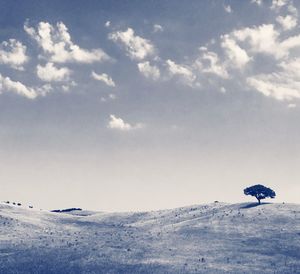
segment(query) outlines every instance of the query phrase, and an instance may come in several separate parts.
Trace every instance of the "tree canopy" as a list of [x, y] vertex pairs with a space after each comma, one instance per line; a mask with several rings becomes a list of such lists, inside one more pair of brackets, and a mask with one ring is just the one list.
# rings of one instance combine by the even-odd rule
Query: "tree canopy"
[[269, 197], [270, 198], [275, 198], [276, 194], [273, 190], [260, 184], [259, 184], [252, 186], [245, 189], [244, 188], [244, 193], [245, 195], [249, 195], [253, 196], [257, 199], [259, 204], [261, 203], [261, 200]]

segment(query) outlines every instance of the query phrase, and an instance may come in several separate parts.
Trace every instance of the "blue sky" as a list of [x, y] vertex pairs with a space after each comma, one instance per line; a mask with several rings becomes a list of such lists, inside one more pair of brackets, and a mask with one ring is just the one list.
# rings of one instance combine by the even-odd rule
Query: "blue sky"
[[299, 202], [299, 137], [300, 59], [300, 34], [298, 20], [298, 2], [289, 0], [259, 1], [68, 1], [0, 1], [0, 171], [1, 199], [17, 200], [47, 208], [75, 206], [104, 210], [139, 210], [163, 208], [214, 201], [240, 202], [250, 199], [243, 196], [243, 188], [256, 183], [262, 183], [274, 189], [278, 197], [276, 201]]

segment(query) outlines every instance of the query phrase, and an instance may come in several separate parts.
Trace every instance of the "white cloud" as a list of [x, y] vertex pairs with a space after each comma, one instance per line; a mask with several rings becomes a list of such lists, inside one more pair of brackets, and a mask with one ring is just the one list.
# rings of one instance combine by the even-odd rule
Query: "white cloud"
[[116, 95], [111, 93], [112, 94], [109, 94], [108, 98], [109, 96], [109, 99], [113, 100], [117, 99], [117, 96]]
[[[276, 59], [285, 59], [289, 57], [291, 50], [295, 49], [300, 47], [300, 35], [291, 36], [284, 39], [280, 41], [280, 32], [276, 30], [273, 24], [264, 24], [260, 26], [255, 26], [251, 28], [246, 28], [235, 30], [229, 34], [226, 34], [221, 37], [222, 40], [221, 45], [224, 49], [229, 59], [237, 67], [242, 68], [252, 59], [255, 54], [263, 54], [267, 55], [272, 56]], [[243, 49], [241, 46], [242, 43]]]
[[164, 30], [162, 26], [158, 24], [154, 24], [153, 27], [153, 31], [154, 33], [159, 32], [163, 32], [163, 30]]
[[251, 59], [248, 55], [246, 51], [239, 46], [236, 41], [227, 34], [221, 37], [222, 42], [221, 43], [222, 48], [224, 49], [228, 59], [230, 65], [236, 67], [240, 69], [244, 67]]
[[296, 108], [297, 106], [297, 105], [293, 103], [289, 103], [291, 104], [288, 104], [288, 108]]
[[228, 78], [228, 74], [226, 69], [222, 63], [221, 63], [219, 58], [217, 54], [214, 52], [208, 51], [206, 47], [201, 47], [200, 50], [200, 57], [196, 59], [195, 64], [194, 62], [194, 67], [203, 73], [209, 73], [214, 74], [220, 77], [225, 79]]
[[278, 66], [283, 69], [284, 72], [290, 76], [291, 76], [300, 80], [300, 58], [292, 58], [289, 60], [281, 62]]
[[62, 86], [62, 90], [66, 92], [68, 92], [69, 91], [71, 87], [73, 87], [77, 86], [77, 83], [75, 81], [71, 81], [63, 85]]
[[279, 64], [281, 70], [268, 74], [263, 74], [252, 76], [247, 78], [247, 83], [258, 91], [266, 96], [274, 98], [278, 100], [285, 101], [290, 101], [294, 99], [300, 98], [300, 58], [296, 58], [288, 61], [285, 61]]
[[105, 27], [109, 28], [107, 27], [110, 27], [111, 23], [110, 21], [106, 21], [105, 26]]
[[[211, 74], [227, 80], [235, 81], [236, 78], [229, 76], [234, 74], [236, 69], [242, 70], [237, 81], [264, 95], [277, 100], [286, 101], [290, 101], [296, 99], [300, 99], [300, 57], [298, 58], [300, 51], [300, 34], [288, 35], [284, 30], [294, 28], [297, 24], [297, 12], [289, 3], [289, 12], [294, 14], [283, 17], [277, 16], [276, 20], [283, 26], [280, 29], [277, 24], [265, 24], [237, 29], [221, 36], [220, 41], [221, 52], [219, 54], [204, 47], [200, 47], [200, 55], [193, 61], [185, 65], [178, 64], [170, 59], [166, 61], [167, 68], [171, 76], [178, 75], [187, 84], [192, 87], [200, 85], [197, 81], [201, 81], [201, 85], [205, 84], [213, 85], [217, 84], [219, 90], [223, 93], [227, 92], [221, 81], [202, 76], [206, 74]], [[261, 55], [265, 55], [269, 57], [262, 59]], [[260, 0], [257, 4], [263, 4]], [[251, 66], [246, 65], [251, 62]], [[279, 6], [283, 3], [277, 3]]]
[[25, 97], [29, 99], [34, 99], [38, 96], [44, 96], [49, 92], [51, 91], [52, 87], [49, 85], [45, 85], [39, 88], [34, 88], [28, 87], [22, 83], [18, 81], [14, 81], [12, 80], [8, 77], [3, 77], [0, 73], [0, 92], [3, 91], [12, 92]]
[[290, 15], [288, 15], [284, 17], [282, 16], [278, 16], [276, 19], [277, 22], [281, 25], [284, 30], [290, 30], [297, 26], [297, 17]]
[[225, 87], [222, 86], [220, 89], [221, 94], [222, 93], [226, 93], [226, 91]]
[[50, 92], [51, 92], [53, 88], [52, 88], [51, 84], [45, 84], [41, 87], [36, 88], [38, 96], [45, 96]]
[[123, 32], [121, 31], [114, 32], [109, 34], [109, 39], [115, 42], [120, 42], [125, 48], [127, 52], [127, 54], [130, 58], [138, 60], [142, 60], [148, 56], [153, 54], [155, 50], [154, 45], [148, 40], [141, 37], [137, 35], [135, 35], [134, 30], [130, 28]]
[[134, 126], [126, 122], [121, 118], [119, 118], [114, 115], [110, 115], [110, 119], [108, 124], [108, 128], [113, 129], [124, 131], [130, 131], [130, 130], [143, 128], [144, 126], [143, 124], [139, 123], [135, 125]]
[[62, 22], [58, 22], [55, 27], [47, 22], [40, 22], [36, 29], [32, 27], [29, 27], [27, 23], [24, 26], [25, 31], [34, 39], [43, 50], [51, 62], [57, 63], [74, 62], [83, 63], [87, 63], [100, 62], [109, 59], [109, 57], [101, 48], [88, 50], [80, 48], [80, 47], [72, 42], [71, 37], [66, 26]]
[[59, 68], [55, 67], [53, 63], [50, 62], [45, 65], [46, 66], [37, 65], [37, 76], [42, 80], [48, 82], [54, 81], [57, 82], [64, 81], [68, 81], [71, 73], [71, 70], [66, 67]]
[[288, 12], [289, 12], [294, 16], [298, 16], [298, 11], [296, 7], [291, 3], [288, 5], [288, 9], [287, 7]]
[[232, 9], [230, 5], [226, 5], [228, 6], [224, 6], [224, 10], [228, 13], [232, 13]]
[[[266, 96], [283, 101], [289, 101], [300, 98], [300, 58], [298, 58], [300, 46], [300, 35], [288, 36], [284, 35], [271, 24], [263, 24], [263, 25], [250, 28], [245, 28], [231, 32], [228, 36], [238, 45], [242, 44], [246, 50], [249, 57], [254, 62], [258, 60], [257, 54], [264, 54], [273, 57], [275, 63], [266, 66], [268, 72], [255, 75], [248, 75], [246, 78], [246, 83], [252, 88]], [[285, 29], [292, 27], [294, 25], [287, 25], [293, 22], [288, 20]], [[280, 20], [281, 17], [277, 17], [277, 21]]]
[[5, 64], [15, 69], [22, 70], [24, 69], [23, 66], [28, 60], [29, 59], [27, 55], [26, 54], [26, 46], [24, 45], [20, 42], [14, 39], [9, 39], [9, 42], [5, 41], [0, 44], [0, 64]]
[[249, 50], [255, 53], [262, 53], [276, 56], [278, 58], [283, 56], [284, 52], [276, 47], [278, 38], [280, 34], [279, 32], [275, 30], [274, 25], [270, 24], [264, 24], [258, 27], [254, 26], [253, 28], [245, 28], [232, 32], [232, 36], [236, 38], [238, 41], [245, 42], [249, 46]]
[[290, 0], [272, 0], [271, 10], [272, 9], [276, 9], [281, 8], [285, 6], [290, 3]]
[[288, 57], [290, 55], [290, 51], [292, 50], [300, 47], [300, 35], [294, 35], [296, 36], [291, 36], [281, 42], [277, 46], [279, 47], [278, 50], [282, 51], [284, 56], [284, 57]]
[[150, 78], [154, 80], [157, 80], [160, 76], [160, 69], [159, 71], [158, 67], [150, 65], [149, 61], [145, 61], [147, 62], [138, 63], [138, 68], [139, 70], [145, 77]]
[[[222, 75], [221, 69], [229, 74], [232, 74], [231, 68], [236, 68], [243, 69], [250, 61], [254, 65], [243, 71], [245, 78], [241, 74], [241, 80], [252, 89], [268, 97], [282, 101], [291, 101], [296, 99], [300, 99], [300, 59], [299, 55], [300, 49], [300, 35], [296, 34], [291, 36], [286, 35], [282, 30], [294, 28], [297, 23], [296, 11], [293, 16], [282, 17], [278, 16], [276, 20], [282, 25], [282, 29], [276, 29], [275, 25], [271, 24], [266, 24], [234, 30], [228, 34], [221, 36], [221, 46], [226, 54], [223, 63], [218, 57], [218, 55], [212, 53], [204, 47], [201, 48], [202, 54], [194, 63], [204, 72], [209, 72]], [[257, 66], [260, 54], [266, 55], [273, 58], [269, 64], [260, 65], [259, 69], [260, 73], [254, 74], [250, 71]], [[281, 7], [284, 3], [276, 3]], [[221, 87], [221, 91], [224, 91]]]
[[117, 96], [115, 94], [111, 93], [106, 97], [102, 97], [100, 98], [101, 102], [103, 102], [112, 101], [117, 99]]
[[186, 66], [176, 64], [174, 61], [168, 59], [166, 62], [169, 72], [172, 76], [178, 75], [179, 76], [183, 79], [185, 83], [191, 86], [193, 86], [194, 80], [195, 82], [196, 77], [192, 71], [191, 69]]
[[66, 92], [68, 92], [70, 88], [70, 86], [68, 85], [62, 85], [62, 90]]
[[262, 0], [251, 0], [251, 4], [252, 3], [259, 5], [259, 6], [262, 5]]
[[91, 76], [93, 79], [104, 82], [105, 84], [109, 86], [114, 87], [116, 86], [115, 83], [110, 76], [105, 73], [101, 74], [97, 74], [96, 72], [92, 71]]

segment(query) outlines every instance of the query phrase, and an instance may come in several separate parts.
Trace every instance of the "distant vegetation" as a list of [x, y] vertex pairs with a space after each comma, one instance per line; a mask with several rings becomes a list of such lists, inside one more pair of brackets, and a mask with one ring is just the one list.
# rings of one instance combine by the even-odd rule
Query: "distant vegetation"
[[10, 204], [10, 203], [14, 205], [21, 206], [22, 204], [18, 202], [18, 203], [15, 202], [5, 201], [6, 204]]
[[244, 193], [245, 195], [249, 195], [253, 196], [257, 199], [259, 204], [261, 203], [261, 200], [269, 197], [270, 198], [275, 198], [276, 194], [273, 190], [262, 185], [258, 184], [244, 189]]
[[75, 211], [80, 211], [83, 209], [79, 208], [66, 208], [68, 209], [63, 209], [59, 210], [61, 209], [55, 210], [51, 210], [51, 212], [61, 213]]

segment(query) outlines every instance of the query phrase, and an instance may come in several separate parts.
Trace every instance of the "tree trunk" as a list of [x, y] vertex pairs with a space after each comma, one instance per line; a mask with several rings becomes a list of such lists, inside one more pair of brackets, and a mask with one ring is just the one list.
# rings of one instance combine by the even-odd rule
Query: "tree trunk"
[[257, 198], [259, 204], [261, 204], [261, 203], [260, 199]]

